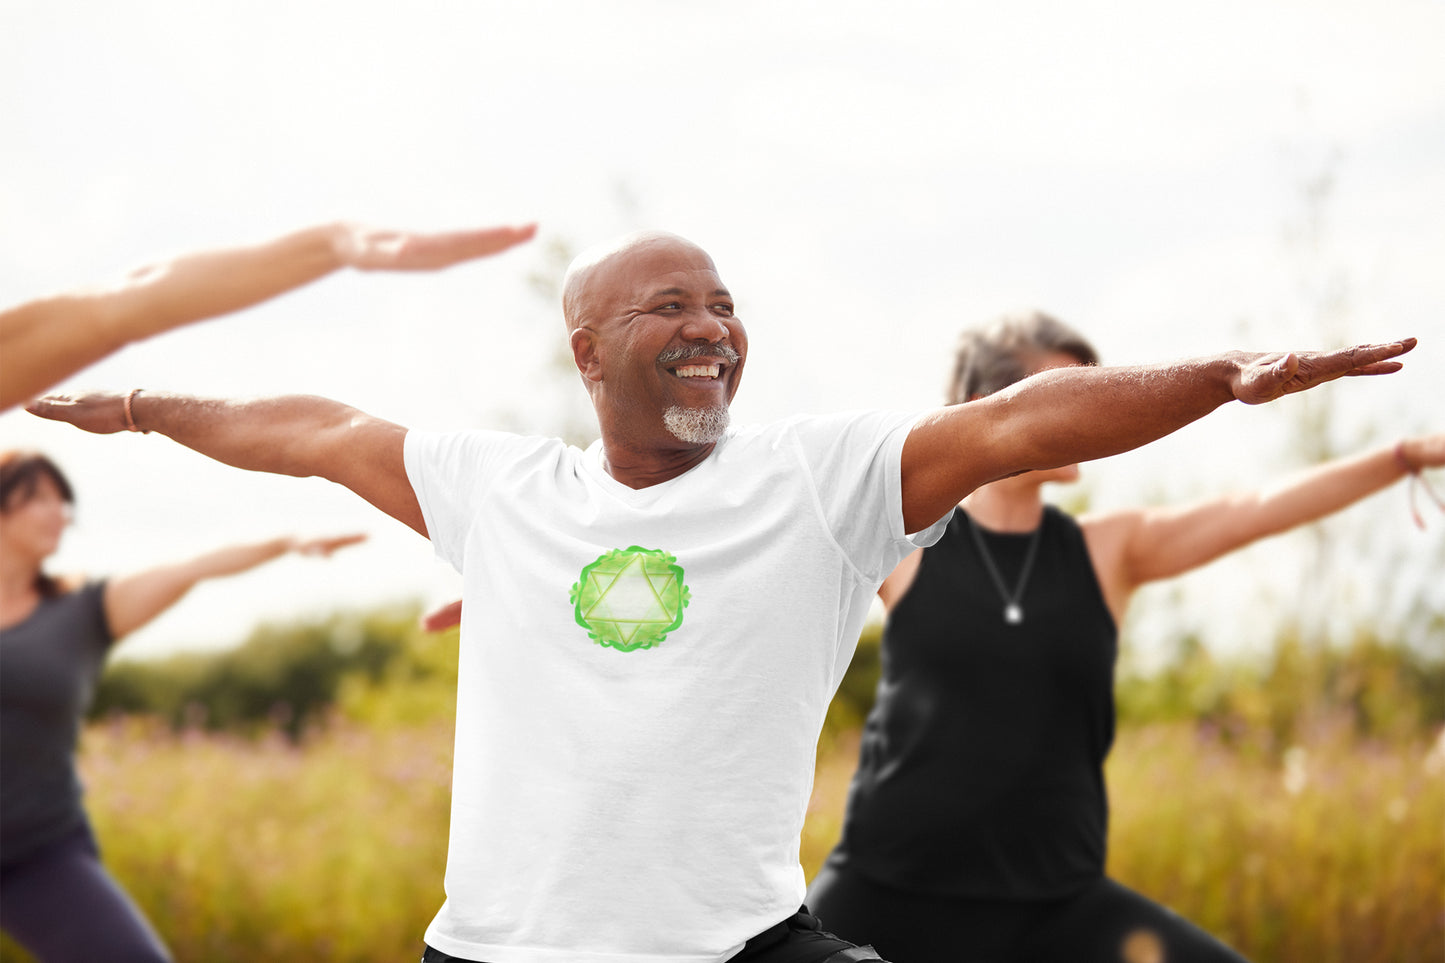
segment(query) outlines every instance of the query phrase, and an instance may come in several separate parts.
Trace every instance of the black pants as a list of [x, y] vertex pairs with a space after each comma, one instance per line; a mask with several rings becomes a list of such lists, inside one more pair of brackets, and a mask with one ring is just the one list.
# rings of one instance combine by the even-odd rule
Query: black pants
[[[823, 930], [818, 920], [803, 906], [795, 915], [747, 941], [743, 949], [731, 959], [728, 963], [886, 963], [868, 946], [857, 946]], [[481, 963], [451, 956], [427, 946], [421, 963]]]
[[1163, 960], [1169, 963], [1248, 963], [1241, 955], [1174, 912], [1105, 877], [1066, 898], [1034, 901], [956, 898], [907, 893], [879, 883], [850, 870], [826, 864], [813, 881], [807, 899], [828, 927], [848, 939], [866, 938], [894, 963], [1131, 963], [1136, 960]]
[[169, 963], [170, 955], [137, 906], [104, 868], [89, 825], [81, 825], [65, 836], [0, 873], [0, 928], [39, 959], [51, 963], [105, 961], [109, 963]]

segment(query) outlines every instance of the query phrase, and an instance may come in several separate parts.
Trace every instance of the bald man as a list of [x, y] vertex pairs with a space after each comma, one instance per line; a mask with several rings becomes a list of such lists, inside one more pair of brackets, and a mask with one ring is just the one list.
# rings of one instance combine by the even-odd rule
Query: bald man
[[[733, 428], [727, 416], [747, 359], [747, 334], [710, 256], [674, 234], [629, 234], [576, 260], [564, 284], [564, 313], [575, 363], [597, 411], [602, 438], [584, 452], [556, 440], [489, 431], [409, 431], [324, 398], [296, 397], [237, 402], [146, 392], [46, 398], [30, 410], [96, 432], [151, 429], [220, 461], [246, 469], [330, 478], [428, 538], [464, 579], [452, 817], [445, 903], [426, 933], [426, 960], [492, 963], [811, 963], [876, 960], [874, 952], [831, 937], [801, 904], [806, 884], [797, 856], [821, 725], [879, 583], [905, 555], [936, 540], [951, 509], [969, 491], [998, 477], [1108, 456], [1154, 440], [1232, 400], [1259, 403], [1345, 375], [1388, 374], [1413, 341], [1301, 354], [1231, 353], [1160, 366], [1056, 369], [971, 404], [923, 412], [865, 411]], [[804, 362], [856, 366], [860, 359], [828, 353]]]

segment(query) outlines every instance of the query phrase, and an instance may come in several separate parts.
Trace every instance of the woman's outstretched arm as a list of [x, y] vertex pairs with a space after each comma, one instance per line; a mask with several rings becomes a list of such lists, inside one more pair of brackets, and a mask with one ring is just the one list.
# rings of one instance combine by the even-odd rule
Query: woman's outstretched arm
[[240, 310], [316, 280], [345, 266], [363, 270], [435, 270], [505, 250], [534, 236], [535, 225], [423, 234], [340, 223], [313, 227], [258, 244], [186, 254], [134, 270], [117, 282], [31, 301], [0, 312], [0, 411], [33, 397], [66, 377], [125, 345], [186, 324]]
[[1182, 574], [1256, 541], [1325, 517], [1426, 468], [1445, 466], [1445, 436], [1444, 432], [1407, 439], [1300, 471], [1265, 489], [1223, 495], [1182, 506], [1135, 509], [1084, 517], [1081, 521], [1089, 538], [1091, 553], [1107, 597], [1125, 599], [1142, 584]]
[[307, 556], [329, 557], [336, 550], [365, 540], [365, 534], [351, 535], [305, 540], [286, 537], [222, 548], [185, 561], [160, 566], [109, 580], [104, 590], [103, 605], [108, 625], [114, 638], [118, 641], [158, 616], [177, 602], [199, 581], [244, 572], [291, 553]]

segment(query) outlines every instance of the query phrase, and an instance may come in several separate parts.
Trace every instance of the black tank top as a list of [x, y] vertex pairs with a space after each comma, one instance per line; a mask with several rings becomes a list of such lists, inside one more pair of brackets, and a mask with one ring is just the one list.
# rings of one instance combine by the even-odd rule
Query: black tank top
[[[1003, 616], [1005, 603], [978, 551], [963, 509], [956, 510], [939, 542], [923, 551], [915, 582], [890, 614], [882, 644], [882, 672], [874, 708], [866, 722], [841, 841], [829, 860], [903, 890], [953, 896], [1037, 899], [1066, 895], [1105, 872], [1107, 802], [1102, 767], [1114, 736], [1113, 677], [1118, 637], [1076, 521], [1049, 506], [1044, 514], [1036, 557], [1022, 600], [1023, 622], [1009, 625]], [[1007, 587], [1014, 589], [1031, 535], [980, 532]]]

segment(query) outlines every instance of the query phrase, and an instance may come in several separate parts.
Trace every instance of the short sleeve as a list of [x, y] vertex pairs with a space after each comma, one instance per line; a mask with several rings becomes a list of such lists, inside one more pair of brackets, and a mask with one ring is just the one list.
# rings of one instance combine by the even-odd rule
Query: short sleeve
[[509, 436], [501, 432], [479, 431], [444, 433], [412, 430], [407, 433], [404, 444], [404, 461], [409, 480], [415, 493], [436, 555], [461, 571], [467, 534], [480, 509], [497, 451]]
[[105, 611], [104, 600], [107, 580], [102, 578], [87, 581], [80, 589], [76, 590], [76, 603], [80, 610], [86, 626], [85, 638], [94, 640], [97, 649], [102, 653], [108, 650], [115, 642]]
[[946, 526], [947, 515], [916, 534], [905, 532], [902, 509], [901, 458], [904, 443], [920, 413], [871, 411], [840, 414], [797, 421], [795, 432], [813, 478], [821, 512], [828, 527], [852, 564], [867, 578], [881, 579], [908, 553], [936, 542]]

